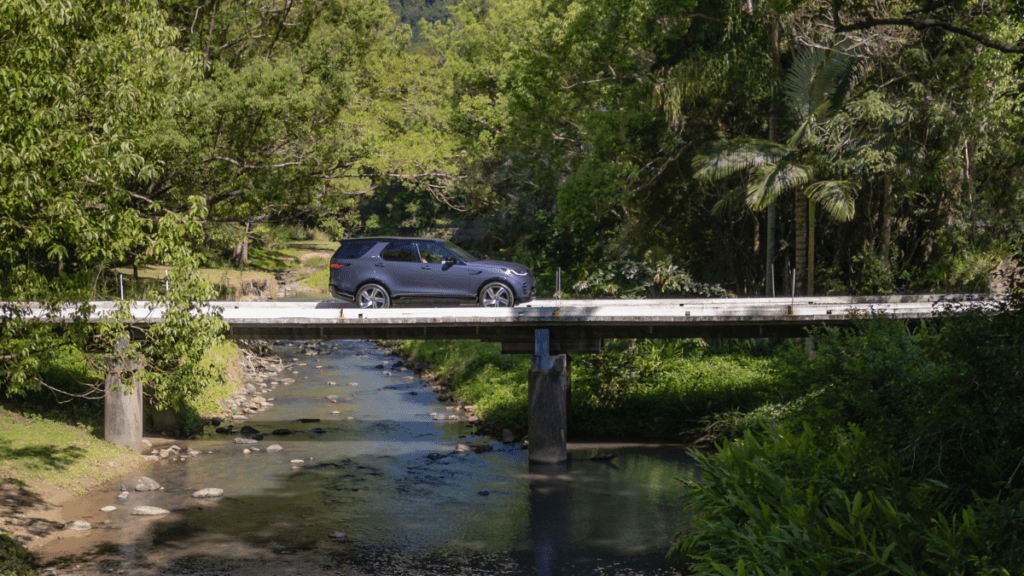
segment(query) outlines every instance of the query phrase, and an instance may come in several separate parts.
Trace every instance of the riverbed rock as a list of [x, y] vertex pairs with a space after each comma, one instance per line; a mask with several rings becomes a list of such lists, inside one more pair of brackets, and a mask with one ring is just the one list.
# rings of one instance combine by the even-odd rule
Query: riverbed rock
[[359, 386], [359, 383], [357, 382], [350, 382], [349, 381], [348, 386], [352, 387]]
[[348, 536], [346, 532], [335, 531], [328, 534], [329, 539], [335, 542], [348, 542]]
[[511, 431], [507, 429], [503, 429], [502, 434], [502, 442], [506, 444], [510, 444], [515, 442], [515, 436]]
[[140, 492], [151, 491], [159, 490], [160, 484], [154, 480], [148, 477], [141, 477], [137, 482], [135, 486], [135, 490]]
[[240, 431], [241, 434], [260, 434], [260, 431], [252, 426], [246, 425], [241, 428]]
[[289, 435], [293, 433], [293, 431], [289, 429], [276, 429], [270, 433], [273, 435]]
[[338, 396], [333, 394], [326, 397], [326, 400], [333, 403], [337, 403], [338, 401]]
[[283, 446], [276, 444], [269, 446], [266, 448], [266, 452], [269, 453], [274, 453], [279, 452], [283, 450]]
[[492, 451], [494, 447], [488, 444], [484, 444], [482, 445], [477, 445], [472, 447], [473, 451], [478, 454]]
[[235, 444], [255, 444], [259, 441], [251, 438], [243, 438], [239, 437], [234, 439]]
[[155, 516], [169, 514], [168, 510], [153, 506], [136, 506], [131, 510], [131, 515], [142, 516]]
[[318, 418], [301, 418], [297, 420], [297, 421], [301, 423], [316, 423], [322, 421]]
[[224, 490], [219, 488], [204, 488], [193, 493], [192, 496], [194, 498], [215, 498], [220, 497], [224, 494]]
[[77, 530], [82, 531], [89, 530], [93, 527], [89, 522], [82, 520], [76, 520], [65, 525], [65, 528], [73, 530]]
[[100, 510], [104, 512], [111, 512], [116, 510], [118, 508], [115, 506], [106, 506], [100, 509]]
[[129, 492], [125, 491], [124, 491], [119, 494], [117, 498], [121, 501], [127, 500], [129, 496]]
[[467, 453], [471, 451], [472, 450], [470, 446], [469, 445], [460, 443], [461, 444], [457, 444], [455, 451], [457, 453]]

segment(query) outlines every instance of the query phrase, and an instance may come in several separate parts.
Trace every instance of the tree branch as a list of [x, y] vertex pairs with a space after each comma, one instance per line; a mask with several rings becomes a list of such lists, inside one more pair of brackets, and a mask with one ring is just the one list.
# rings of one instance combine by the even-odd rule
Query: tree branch
[[1024, 54], [1024, 45], [1013, 45], [995, 41], [988, 37], [968, 29], [945, 22], [932, 19], [893, 18], [869, 19], [849, 24], [841, 24], [837, 18], [835, 31], [839, 33], [853, 32], [883, 26], [901, 26], [910, 27], [916, 30], [924, 30], [930, 28], [939, 28], [951, 33], [967, 37], [976, 41], [984, 46], [1006, 54]]
[[278, 163], [279, 164], [254, 165], [239, 161], [228, 157], [212, 156], [206, 160], [206, 162], [221, 161], [229, 163], [243, 169], [255, 170], [262, 169], [275, 169], [294, 166], [300, 166], [301, 162], [297, 161]]

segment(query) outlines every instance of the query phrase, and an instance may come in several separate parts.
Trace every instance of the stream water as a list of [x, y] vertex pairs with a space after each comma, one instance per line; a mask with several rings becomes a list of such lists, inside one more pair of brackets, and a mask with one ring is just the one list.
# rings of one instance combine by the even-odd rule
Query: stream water
[[[158, 492], [132, 492], [126, 502], [116, 500], [124, 481], [108, 484], [65, 507], [65, 520], [85, 519], [95, 525], [93, 530], [68, 535], [38, 550], [45, 562], [63, 574], [539, 574], [674, 574], [664, 560], [672, 535], [686, 525], [680, 480], [696, 474], [696, 466], [680, 447], [633, 444], [570, 444], [571, 461], [561, 466], [539, 466], [528, 463], [526, 449], [476, 435], [472, 424], [438, 419], [451, 414], [427, 385], [410, 372], [386, 370], [396, 359], [368, 341], [336, 341], [323, 344], [328, 353], [312, 357], [301, 354], [296, 343], [282, 343], [274, 348], [291, 367], [280, 375], [295, 380], [274, 390], [274, 407], [245, 422], [266, 434], [249, 455], [229, 437], [211, 432], [186, 444], [202, 454], [186, 461], [157, 463], [149, 474], [164, 487]], [[152, 518], [129, 515], [130, 508], [142, 504], [158, 506], [172, 513]], [[222, 499], [195, 499], [191, 493], [207, 486], [225, 490]], [[455, 453], [459, 444], [486, 445], [485, 452]], [[272, 443], [284, 447], [279, 453], [265, 452]], [[284, 436], [268, 434], [282, 428], [293, 432]], [[118, 507], [112, 513], [98, 510], [110, 504]], [[598, 453], [615, 458], [590, 460]]]

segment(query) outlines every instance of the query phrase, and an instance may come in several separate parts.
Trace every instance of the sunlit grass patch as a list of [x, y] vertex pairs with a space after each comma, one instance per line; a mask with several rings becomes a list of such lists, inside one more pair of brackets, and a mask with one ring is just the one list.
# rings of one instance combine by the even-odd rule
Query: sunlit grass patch
[[113, 478], [123, 473], [124, 467], [139, 463], [139, 457], [129, 450], [117, 447], [98, 438], [85, 429], [65, 424], [32, 414], [16, 414], [0, 408], [0, 478], [10, 481], [27, 483], [44, 482], [80, 494], [93, 485]]

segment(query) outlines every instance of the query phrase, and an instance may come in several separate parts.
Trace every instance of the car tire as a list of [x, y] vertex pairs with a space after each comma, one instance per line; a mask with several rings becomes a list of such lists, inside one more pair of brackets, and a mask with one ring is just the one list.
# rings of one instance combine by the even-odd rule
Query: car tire
[[367, 283], [359, 288], [356, 294], [355, 303], [361, 308], [389, 308], [391, 304], [391, 298], [386, 288], [380, 284], [372, 283]]
[[502, 282], [490, 282], [483, 286], [479, 294], [479, 302], [481, 306], [488, 307], [514, 307], [514, 295], [510, 286]]

